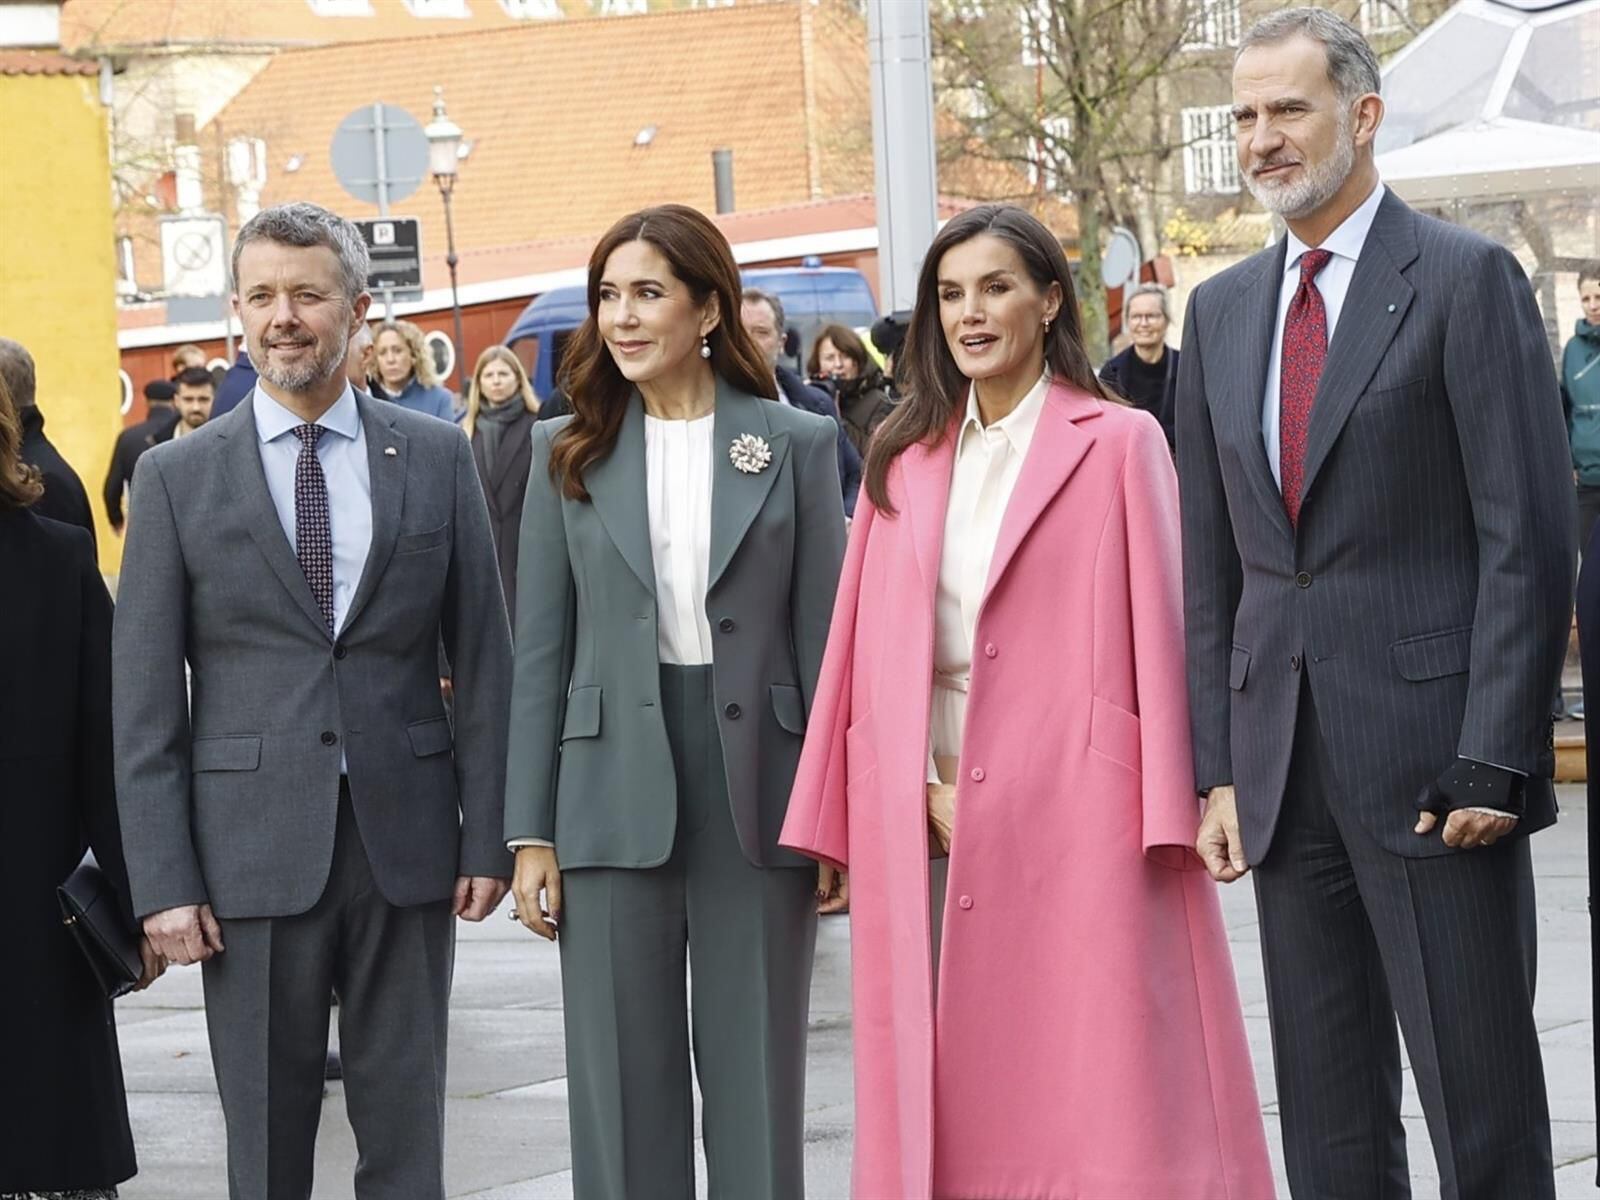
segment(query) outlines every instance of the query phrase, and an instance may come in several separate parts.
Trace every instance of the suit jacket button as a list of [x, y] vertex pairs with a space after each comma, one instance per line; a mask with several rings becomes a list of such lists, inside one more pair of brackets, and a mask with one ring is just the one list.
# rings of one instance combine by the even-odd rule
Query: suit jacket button
[[347, 650], [343, 643], [336, 643], [333, 649], [333, 655], [335, 659], [341, 660], [346, 658]]
[[1296, 585], [1301, 589], [1305, 589], [1310, 587], [1312, 583], [1312, 577], [1308, 572], [1301, 571], [1296, 575], [1295, 580]]
[[973, 899], [968, 895], [961, 895], [958, 900], [958, 905], [963, 910], [970, 910], [973, 906]]
[[1292, 655], [1290, 659], [1290, 666], [1292, 671], [1299, 671], [1301, 668], [1301, 658], [1297, 655]]
[[731, 720], [736, 720], [740, 718], [742, 714], [740, 706], [736, 703], [730, 703], [725, 706], [724, 713]]
[[730, 633], [734, 631], [736, 627], [735, 621], [729, 617], [724, 617], [719, 622], [719, 629], [725, 633]]
[[985, 770], [980, 767], [976, 767], [971, 770], [970, 775], [971, 779], [977, 782], [982, 782], [986, 776]]
[[338, 739], [336, 734], [332, 731], [324, 731], [320, 736], [321, 743], [326, 746], [332, 746], [336, 744]]
[[998, 649], [994, 643], [987, 643], [984, 647], [984, 653], [990, 660], [998, 656]]

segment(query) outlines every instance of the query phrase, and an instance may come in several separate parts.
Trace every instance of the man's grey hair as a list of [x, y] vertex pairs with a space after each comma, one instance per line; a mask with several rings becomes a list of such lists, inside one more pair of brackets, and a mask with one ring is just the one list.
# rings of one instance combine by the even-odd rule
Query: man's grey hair
[[1365, 94], [1381, 92], [1381, 72], [1377, 57], [1361, 32], [1336, 13], [1317, 7], [1297, 7], [1278, 11], [1263, 18], [1248, 30], [1239, 43], [1238, 55], [1255, 46], [1277, 44], [1296, 36], [1303, 36], [1322, 44], [1326, 55], [1329, 77], [1341, 101], [1348, 104]]
[[241, 228], [235, 240], [231, 264], [236, 291], [241, 250], [251, 242], [264, 241], [299, 247], [325, 246], [334, 251], [339, 261], [342, 286], [346, 297], [351, 303], [366, 290], [370, 266], [369, 252], [358, 230], [350, 221], [320, 206], [307, 202], [294, 202], [263, 209]]
[[1169, 297], [1167, 289], [1158, 283], [1149, 282], [1139, 284], [1127, 296], [1123, 306], [1124, 324], [1126, 324], [1133, 300], [1141, 296], [1154, 295], [1159, 299], [1162, 316], [1170, 325], [1171, 315]]
[[33, 406], [36, 401], [36, 368], [31, 354], [20, 343], [0, 336], [0, 378], [15, 407], [20, 409]]
[[773, 314], [777, 332], [781, 334], [786, 330], [785, 313], [783, 305], [777, 296], [765, 290], [756, 288], [745, 288], [742, 293], [742, 301], [750, 303], [764, 303], [769, 306]]

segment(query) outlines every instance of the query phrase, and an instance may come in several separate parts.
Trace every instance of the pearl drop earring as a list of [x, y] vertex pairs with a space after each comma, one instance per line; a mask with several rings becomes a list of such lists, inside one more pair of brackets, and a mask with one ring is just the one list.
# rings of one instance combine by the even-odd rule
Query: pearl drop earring
[[712, 356], [712, 351], [707, 338], [703, 336], [700, 351], [700, 356], [704, 359], [708, 359]]

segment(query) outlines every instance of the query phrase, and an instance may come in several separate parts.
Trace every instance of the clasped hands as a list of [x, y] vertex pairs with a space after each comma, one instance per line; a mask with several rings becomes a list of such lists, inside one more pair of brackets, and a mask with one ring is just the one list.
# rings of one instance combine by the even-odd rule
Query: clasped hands
[[[1510, 807], [1522, 780], [1513, 773], [1462, 759], [1453, 764], [1438, 780], [1425, 788], [1414, 804], [1420, 813], [1412, 832], [1420, 837], [1430, 834], [1444, 817], [1443, 843], [1453, 849], [1468, 850], [1492, 845], [1515, 830], [1518, 817], [1480, 809]], [[1235, 788], [1221, 785], [1209, 791], [1196, 840], [1196, 851], [1214, 881], [1231, 884], [1249, 871], [1239, 830]], [[1484, 795], [1469, 795], [1464, 786], [1469, 777], [1487, 785]]]

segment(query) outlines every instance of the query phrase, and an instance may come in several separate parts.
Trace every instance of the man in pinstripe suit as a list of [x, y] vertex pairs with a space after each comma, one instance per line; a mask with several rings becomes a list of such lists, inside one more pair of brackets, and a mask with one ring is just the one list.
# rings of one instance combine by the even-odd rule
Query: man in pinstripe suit
[[1268, 16], [1244, 38], [1233, 73], [1240, 163], [1253, 194], [1288, 223], [1287, 238], [1197, 289], [1189, 302], [1177, 394], [1190, 680], [1197, 782], [1208, 798], [1197, 849], [1220, 882], [1254, 871], [1289, 1178], [1296, 1198], [1383, 1200], [1410, 1195], [1400, 1100], [1399, 1016], [1448, 1200], [1553, 1197], [1548, 1105], [1532, 1008], [1536, 941], [1528, 834], [1555, 821], [1547, 715], [1568, 631], [1574, 512], [1556, 379], [1529, 283], [1510, 253], [1469, 232], [1416, 214], [1380, 184], [1372, 144], [1383, 115], [1377, 61], [1357, 30], [1326, 10], [1297, 8]]

